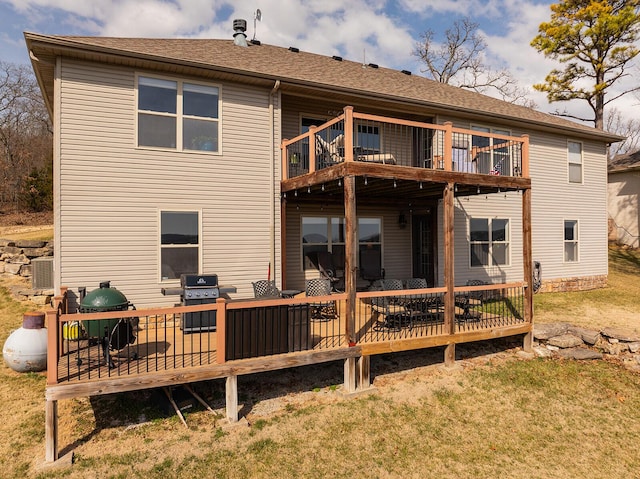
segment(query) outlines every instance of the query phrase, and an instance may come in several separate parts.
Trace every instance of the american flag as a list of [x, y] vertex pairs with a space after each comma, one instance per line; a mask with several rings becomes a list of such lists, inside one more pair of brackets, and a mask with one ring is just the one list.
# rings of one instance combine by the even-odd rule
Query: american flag
[[500, 164], [496, 164], [492, 170], [490, 171], [490, 175], [494, 175], [497, 176], [501, 175], [501, 166]]

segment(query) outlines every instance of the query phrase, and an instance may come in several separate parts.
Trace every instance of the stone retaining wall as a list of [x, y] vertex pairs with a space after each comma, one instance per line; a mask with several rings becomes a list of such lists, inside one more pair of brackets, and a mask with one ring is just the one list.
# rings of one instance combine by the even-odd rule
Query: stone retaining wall
[[32, 270], [32, 260], [37, 258], [53, 256], [53, 241], [29, 240], [18, 240], [0, 239], [0, 274], [11, 275], [22, 278], [28, 283], [28, 287], [20, 287], [12, 288], [12, 293], [17, 297], [21, 299], [29, 299], [38, 305], [45, 305], [49, 303], [51, 298], [54, 294], [53, 290], [35, 290], [31, 288]]
[[640, 371], [640, 333], [630, 329], [606, 327], [600, 330], [595, 330], [579, 327], [563, 322], [558, 323], [534, 324], [534, 351], [539, 356], [546, 357], [555, 356], [570, 359], [603, 359], [606, 355], [618, 357], [628, 368]]
[[543, 280], [540, 292], [559, 292], [582, 291], [603, 288], [607, 286], [608, 279], [607, 275], [594, 275], [596, 276], [591, 276], [567, 278], [562, 278], [550, 280]]

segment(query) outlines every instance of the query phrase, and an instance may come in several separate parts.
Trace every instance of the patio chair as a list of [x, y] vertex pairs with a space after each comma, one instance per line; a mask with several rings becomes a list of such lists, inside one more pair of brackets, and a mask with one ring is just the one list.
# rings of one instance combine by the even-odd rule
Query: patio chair
[[318, 166], [317, 169], [321, 169], [329, 167], [342, 162], [342, 158], [338, 155], [337, 148], [326, 141], [320, 134], [315, 134], [316, 154], [316, 161]]
[[[455, 296], [455, 305], [462, 310], [461, 319], [463, 321], [476, 321], [481, 319], [482, 315], [482, 307], [485, 301], [485, 293], [482, 291], [469, 291], [462, 295]], [[467, 286], [474, 286], [487, 285], [487, 282], [480, 280], [468, 280], [466, 283]], [[477, 310], [478, 307], [480, 311]]]
[[[378, 298], [372, 298], [371, 302], [372, 310], [376, 316], [383, 316], [383, 320], [376, 323], [377, 328], [384, 328], [399, 331], [405, 326], [412, 327], [412, 312], [404, 303], [403, 298], [395, 298], [391, 295]], [[379, 280], [384, 291], [404, 290], [402, 281], [397, 279]]]
[[[440, 311], [442, 304], [441, 299], [438, 295], [423, 294], [413, 296], [408, 300], [407, 305], [411, 310], [421, 315], [423, 319], [426, 319], [437, 315]], [[424, 289], [428, 288], [428, 284], [425, 278], [411, 278], [406, 281], [406, 289]]]
[[344, 277], [339, 275], [334, 255], [330, 252], [322, 251], [317, 253], [318, 267], [320, 273], [323, 278], [330, 280], [332, 291], [341, 292], [344, 290]]
[[381, 252], [374, 249], [362, 249], [360, 252], [360, 277], [369, 282], [369, 287], [371, 288], [376, 280], [383, 280], [385, 276], [385, 271], [381, 265]]
[[[309, 302], [310, 314], [311, 320], [320, 321], [327, 321], [337, 318], [336, 301]], [[316, 278], [314, 279], [306, 280], [305, 285], [306, 297], [327, 296], [331, 294], [331, 284], [328, 279], [320, 278]]]
[[260, 280], [252, 283], [254, 291], [254, 298], [277, 298], [281, 297], [281, 293], [276, 285], [275, 280]]

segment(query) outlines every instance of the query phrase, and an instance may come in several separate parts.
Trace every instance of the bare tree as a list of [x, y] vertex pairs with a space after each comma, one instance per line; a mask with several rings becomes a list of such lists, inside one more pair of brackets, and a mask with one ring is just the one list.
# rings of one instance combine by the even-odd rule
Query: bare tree
[[487, 46], [484, 38], [477, 32], [479, 25], [467, 18], [453, 22], [452, 28], [446, 29], [444, 43], [436, 42], [434, 33], [430, 28], [422, 34], [422, 41], [417, 44], [413, 53], [425, 63], [426, 69], [421, 71], [436, 81], [487, 94], [492, 92], [498, 95], [503, 100], [535, 108], [535, 103], [527, 98], [527, 91], [521, 87], [510, 72], [506, 69], [495, 70], [489, 67], [485, 54]]
[[17, 205], [23, 183], [33, 169], [42, 169], [51, 159], [52, 145], [51, 141], [52, 127], [34, 75], [27, 65], [17, 65], [0, 61], [0, 181], [2, 185], [0, 189], [0, 202], [8, 202]]
[[605, 116], [605, 130], [626, 137], [625, 141], [613, 144], [609, 149], [608, 156], [610, 160], [617, 155], [632, 153], [640, 150], [640, 120], [632, 118], [625, 118], [619, 110], [614, 108], [609, 111]]

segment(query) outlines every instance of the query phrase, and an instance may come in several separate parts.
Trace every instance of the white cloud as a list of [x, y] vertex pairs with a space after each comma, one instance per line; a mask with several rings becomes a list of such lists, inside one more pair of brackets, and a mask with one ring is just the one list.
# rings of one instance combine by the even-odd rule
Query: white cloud
[[[259, 7], [263, 19], [256, 26], [256, 38], [263, 42], [285, 47], [294, 46], [306, 51], [329, 55], [338, 54], [350, 60], [362, 61], [366, 51], [366, 61], [394, 68], [420, 72], [420, 65], [412, 53], [421, 33], [430, 28], [437, 32], [446, 30], [457, 19], [468, 17], [479, 24], [487, 42], [487, 58], [495, 61], [495, 67], [507, 67], [525, 88], [544, 81], [545, 76], [556, 64], [535, 51], [529, 44], [537, 33], [538, 24], [550, 18], [549, 0], [367, 0], [234, 0], [0, 0], [0, 7], [9, 5], [17, 15], [12, 15], [10, 20], [0, 18], [0, 31], [7, 32], [17, 19], [23, 23], [19, 29], [57, 34], [158, 37], [232, 38], [232, 20], [238, 18], [247, 19], [249, 39], [254, 35], [254, 13]], [[531, 97], [546, 111], [564, 108], [564, 104], [547, 105], [545, 95], [532, 91]], [[3, 45], [12, 45], [5, 32], [1, 40]], [[23, 45], [22, 39], [16, 36], [13, 43]], [[627, 99], [624, 104], [638, 103]]]

